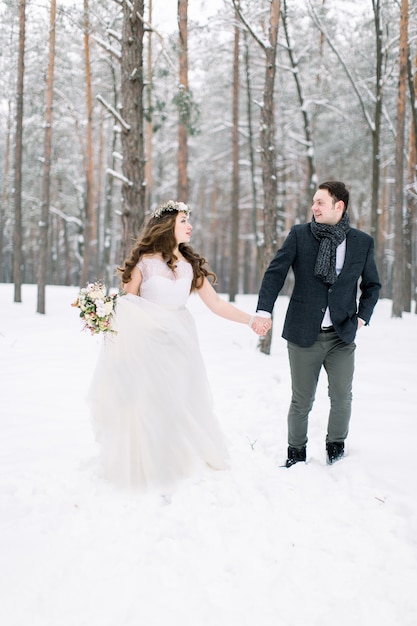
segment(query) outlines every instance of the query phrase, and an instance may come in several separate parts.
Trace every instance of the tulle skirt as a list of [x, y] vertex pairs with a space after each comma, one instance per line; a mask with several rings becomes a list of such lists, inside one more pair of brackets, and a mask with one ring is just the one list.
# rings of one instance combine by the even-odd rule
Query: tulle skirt
[[215, 469], [225, 469], [228, 464], [227, 446], [213, 411], [213, 402], [203, 360], [200, 352], [194, 319], [186, 308], [162, 306], [133, 295], [118, 298], [115, 325], [117, 333], [105, 336], [88, 396], [96, 439], [99, 445], [101, 470], [106, 479], [121, 485], [137, 487], [141, 489], [170, 487], [182, 479], [192, 475], [198, 466], [208, 465]]

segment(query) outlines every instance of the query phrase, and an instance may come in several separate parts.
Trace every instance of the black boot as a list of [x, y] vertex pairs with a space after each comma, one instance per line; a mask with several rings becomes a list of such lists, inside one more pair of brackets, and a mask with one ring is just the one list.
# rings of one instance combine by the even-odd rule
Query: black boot
[[327, 462], [328, 464], [332, 464], [344, 456], [344, 442], [326, 442]]
[[297, 448], [289, 446], [288, 449], [288, 457], [284, 467], [288, 468], [295, 464], [299, 462], [306, 462], [306, 445], [301, 448]]

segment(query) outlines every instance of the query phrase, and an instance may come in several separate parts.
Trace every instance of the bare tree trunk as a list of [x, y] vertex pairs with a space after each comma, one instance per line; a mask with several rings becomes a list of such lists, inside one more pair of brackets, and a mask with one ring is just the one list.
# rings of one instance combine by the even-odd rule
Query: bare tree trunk
[[12, 121], [12, 109], [10, 100], [9, 99], [8, 104], [7, 125], [5, 142], [4, 165], [3, 188], [1, 197], [0, 212], [0, 283], [5, 279], [3, 269], [5, 260], [4, 255], [4, 233], [6, 224], [7, 210], [9, 203], [9, 185], [10, 163], [11, 143]]
[[233, 167], [232, 182], [231, 247], [230, 279], [229, 290], [229, 300], [234, 303], [238, 292], [239, 274], [239, 128], [238, 130], [239, 121], [239, 25], [235, 24], [234, 41], [233, 83], [232, 114], [232, 163]]
[[[416, 230], [417, 212], [417, 109], [416, 105], [417, 89], [417, 71], [413, 73], [412, 61], [409, 53], [408, 58], [408, 79], [412, 112], [409, 145], [408, 168], [408, 175], [406, 201], [406, 214], [404, 228], [406, 234], [405, 243], [405, 256], [406, 260], [405, 275], [405, 311], [411, 312], [412, 308], [413, 294], [416, 294], [416, 271], [413, 263], [413, 259], [415, 255], [417, 234]], [[413, 64], [417, 70], [417, 52]]]
[[[274, 96], [276, 69], [276, 57], [280, 11], [280, 0], [271, 0], [269, 18], [268, 46], [259, 39], [242, 14], [239, 0], [233, 0], [233, 4], [237, 14], [240, 19], [263, 50], [265, 55], [265, 72], [263, 98], [261, 109], [261, 122], [260, 145], [264, 199], [264, 228], [263, 271], [267, 268], [276, 251], [277, 243], [277, 177], [275, 139]], [[260, 350], [266, 354], [270, 353], [272, 330], [260, 342]]]
[[397, 126], [396, 149], [395, 186], [394, 249], [393, 285], [392, 317], [401, 317], [404, 309], [404, 267], [405, 263], [404, 252], [403, 219], [404, 189], [404, 142], [407, 75], [408, 41], [408, 0], [401, 0], [400, 39], [399, 70], [397, 109]]
[[[320, 29], [319, 34], [320, 32], [319, 42], [319, 46], [318, 57], [319, 55], [318, 66], [319, 70], [316, 75], [316, 83], [317, 87], [320, 87], [322, 82], [322, 72], [321, 72], [323, 60], [324, 52], [324, 46], [325, 38], [323, 33]], [[322, 0], [322, 9], [324, 9], [326, 0]]]
[[[313, 138], [309, 115], [300, 79], [300, 74], [298, 70], [298, 64], [294, 56], [289, 34], [287, 19], [287, 2], [284, 0], [283, 5], [283, 11], [281, 12], [284, 31], [287, 44], [287, 50], [289, 57], [293, 76], [296, 84], [296, 88], [301, 112], [303, 119], [304, 134], [306, 150], [307, 170], [307, 181], [305, 195], [302, 204], [303, 209], [311, 205], [311, 199], [314, 193], [317, 181], [314, 158], [313, 142]], [[297, 216], [305, 222], [305, 210]]]
[[[145, 151], [146, 161], [145, 168], [146, 190], [146, 199], [145, 203], [147, 212], [151, 210], [152, 200], [152, 152], [153, 130], [152, 99], [153, 80], [152, 63], [152, 27], [147, 32], [148, 38], [147, 61], [147, 75], [146, 98], [147, 102], [146, 107], [146, 144]], [[148, 0], [148, 23], [152, 26], [152, 8], [153, 10], [152, 0]]]
[[264, 194], [264, 239], [263, 270], [268, 266], [276, 251], [277, 241], [277, 175], [275, 143], [274, 93], [276, 69], [276, 56], [280, 10], [280, 0], [271, 0], [269, 31], [269, 45], [265, 50], [266, 57], [263, 106], [261, 108], [261, 135], [260, 140], [261, 148], [262, 174]]
[[121, 70], [122, 74], [122, 86], [121, 90], [123, 107], [122, 112], [123, 119], [122, 142], [124, 183], [122, 188], [123, 204], [123, 230], [121, 248], [121, 257], [126, 257], [143, 224], [145, 213], [145, 177], [144, 170], [145, 164], [143, 126], [143, 46], [144, 28], [143, 24], [144, 0], [134, 0], [133, 3], [123, 2], [123, 26]]
[[[269, 35], [269, 45], [266, 49], [266, 58], [264, 92], [263, 105], [261, 109], [261, 147], [262, 175], [264, 194], [264, 233], [263, 270], [265, 271], [276, 251], [277, 243], [277, 229], [278, 225], [277, 212], [277, 176], [275, 142], [274, 93], [276, 66], [275, 60], [277, 47], [280, 10], [280, 0], [271, 0]], [[272, 339], [272, 328], [260, 342], [260, 351], [265, 354], [270, 354]]]
[[62, 219], [63, 240], [64, 252], [64, 284], [69, 287], [72, 283], [71, 278], [71, 264], [70, 247], [68, 233], [67, 223], [65, 219]]
[[102, 209], [103, 203], [103, 191], [105, 187], [105, 162], [106, 154], [105, 145], [106, 141], [105, 132], [105, 118], [104, 111], [100, 110], [98, 117], [97, 131], [96, 133], [98, 145], [97, 155], [95, 168], [96, 172], [95, 189], [95, 197], [96, 235], [96, 271], [101, 278], [103, 275], [103, 265], [102, 261], [103, 257], [104, 238], [102, 230], [103, 222], [103, 213]]
[[376, 40], [376, 69], [375, 92], [374, 126], [372, 132], [372, 185], [371, 208], [371, 234], [374, 238], [375, 242], [375, 252], [377, 264], [380, 270], [382, 269], [383, 249], [378, 245], [379, 219], [379, 196], [380, 174], [380, 137], [382, 114], [383, 95], [382, 72], [384, 57], [382, 35], [381, 12], [381, 0], [372, 0], [374, 15], [374, 20]]
[[178, 0], [179, 48], [180, 46], [179, 65], [179, 85], [180, 83], [179, 106], [178, 151], [178, 180], [177, 191], [178, 201], [184, 202], [188, 202], [188, 172], [187, 168], [188, 162], [188, 143], [187, 120], [183, 118], [187, 115], [187, 108], [186, 104], [188, 95], [188, 0]]
[[[111, 256], [113, 237], [113, 197], [114, 179], [112, 175], [107, 172], [105, 183], [105, 192], [104, 223], [103, 228], [104, 234], [103, 251], [104, 281], [107, 287], [110, 289], [114, 273], [110, 268]], [[117, 144], [118, 131], [113, 127], [111, 147], [111, 152], [112, 158], [111, 165], [113, 172], [115, 169], [116, 161], [115, 152]], [[116, 73], [112, 62], [111, 65], [111, 73], [113, 89], [113, 108], [116, 109], [117, 105], [117, 96]]]
[[258, 232], [257, 218], [258, 202], [257, 196], [256, 175], [254, 137], [252, 121], [252, 101], [250, 77], [250, 69], [249, 48], [247, 40], [248, 35], [247, 30], [244, 31], [245, 53], [245, 69], [247, 94], [248, 142], [251, 178], [252, 198], [252, 209], [251, 213], [252, 227], [253, 234], [256, 247], [256, 258], [257, 262], [256, 271], [256, 281], [258, 281], [259, 275], [262, 265], [262, 253], [263, 249]]
[[[269, 45], [265, 49], [265, 58], [266, 56], [263, 102], [261, 109], [261, 125], [260, 142], [264, 199], [264, 224], [263, 271], [265, 271], [276, 251], [277, 243], [277, 176], [275, 142], [274, 92], [276, 69], [275, 63], [277, 46], [279, 18], [280, 14], [280, 0], [271, 0], [269, 28]], [[260, 351], [266, 354], [270, 354], [272, 335], [272, 329], [260, 342]]]
[[85, 201], [84, 232], [83, 263], [81, 278], [81, 284], [87, 283], [90, 277], [95, 275], [97, 263], [97, 222], [94, 201], [94, 163], [93, 150], [92, 127], [93, 123], [92, 116], [93, 112], [90, 55], [90, 47], [89, 0], [84, 0], [84, 49], [85, 71], [86, 97], [87, 118], [86, 139], [85, 180], [86, 180]]
[[46, 95], [45, 112], [45, 126], [43, 164], [42, 195], [39, 237], [39, 245], [37, 279], [38, 286], [37, 297], [37, 312], [45, 315], [45, 290], [47, 279], [48, 249], [49, 251], [48, 240], [49, 214], [50, 202], [50, 183], [52, 140], [53, 116], [53, 99], [54, 77], [56, 22], [56, 0], [51, 0], [50, 11], [49, 42], [49, 52], [48, 65], [45, 90]]
[[413, 69], [413, 65], [409, 50], [407, 63], [408, 71], [408, 81], [410, 96], [411, 114], [412, 124], [411, 129], [411, 133], [413, 136], [413, 141], [417, 146], [417, 51], [414, 60], [414, 72]]
[[16, 95], [16, 122], [15, 145], [15, 168], [14, 187], [15, 187], [14, 210], [13, 263], [14, 295], [14, 301], [20, 303], [21, 301], [22, 271], [22, 161], [23, 117], [24, 81], [25, 32], [25, 17], [26, 0], [19, 0], [19, 41], [18, 64], [18, 75]]

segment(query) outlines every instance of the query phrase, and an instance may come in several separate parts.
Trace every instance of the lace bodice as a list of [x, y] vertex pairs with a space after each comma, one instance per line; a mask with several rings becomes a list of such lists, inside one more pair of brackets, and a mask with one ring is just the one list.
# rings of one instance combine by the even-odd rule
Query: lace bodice
[[156, 257], [143, 257], [137, 265], [142, 274], [142, 281], [140, 289], [140, 296], [157, 304], [177, 306], [184, 306], [189, 296], [193, 275], [192, 266], [187, 261], [179, 260], [175, 272], [170, 269], [165, 261], [160, 258]]

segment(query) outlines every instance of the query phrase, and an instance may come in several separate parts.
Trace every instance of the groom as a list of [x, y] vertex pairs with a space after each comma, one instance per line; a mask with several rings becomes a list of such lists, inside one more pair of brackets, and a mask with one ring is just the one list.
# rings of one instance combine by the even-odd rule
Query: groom
[[344, 183], [335, 180], [320, 184], [312, 201], [312, 222], [293, 226], [282, 246], [277, 252], [266, 271], [260, 289], [256, 316], [251, 328], [257, 332], [271, 328], [271, 316], [275, 302], [291, 267], [295, 281], [284, 324], [282, 336], [287, 342], [292, 385], [292, 397], [288, 415], [288, 455], [286, 468], [306, 460], [308, 417], [314, 401], [320, 371], [323, 366], [327, 372], [330, 404], [326, 441], [327, 462], [331, 464], [342, 457], [350, 422], [356, 331], [364, 325], [368, 325], [379, 296], [380, 282], [374, 259], [374, 243], [372, 237], [350, 226], [348, 214], [349, 193]]

